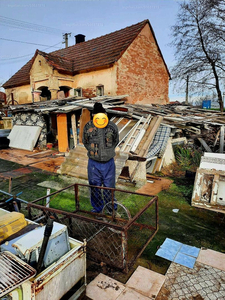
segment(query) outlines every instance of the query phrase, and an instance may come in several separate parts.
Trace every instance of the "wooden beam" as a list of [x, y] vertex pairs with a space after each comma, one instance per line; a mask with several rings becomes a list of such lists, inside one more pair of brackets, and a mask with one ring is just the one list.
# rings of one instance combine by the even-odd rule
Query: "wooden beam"
[[60, 152], [64, 152], [68, 151], [69, 147], [68, 138], [67, 119], [67, 114], [57, 114], [57, 123], [58, 141], [58, 148]]
[[211, 148], [207, 145], [207, 144], [202, 138], [198, 138], [198, 139], [204, 148], [207, 152], [212, 152]]
[[74, 114], [72, 114], [71, 117], [72, 130], [74, 142], [74, 147], [78, 146], [77, 145], [77, 134], [76, 119], [76, 115]]
[[86, 123], [91, 120], [90, 111], [86, 108], [84, 108], [83, 107], [81, 116], [80, 121], [80, 126], [79, 137], [79, 141], [80, 145], [82, 143], [83, 129]]
[[224, 125], [221, 126], [220, 135], [220, 150], [219, 148], [220, 151], [218, 152], [223, 153], [224, 149]]

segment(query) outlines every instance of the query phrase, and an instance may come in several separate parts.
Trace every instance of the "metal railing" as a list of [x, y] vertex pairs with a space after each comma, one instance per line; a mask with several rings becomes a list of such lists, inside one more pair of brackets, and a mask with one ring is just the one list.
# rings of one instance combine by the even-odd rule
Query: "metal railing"
[[[41, 222], [45, 224], [49, 216], [53, 216], [57, 222], [64, 224], [68, 227], [68, 231], [70, 236], [79, 240], [87, 239], [87, 257], [97, 262], [103, 262], [112, 267], [120, 269], [127, 272], [149, 243], [158, 231], [158, 197], [140, 193], [133, 192], [117, 189], [93, 186], [82, 184], [74, 184], [46, 196], [35, 200], [27, 205], [29, 218], [34, 221]], [[91, 212], [92, 207], [90, 200], [91, 196], [93, 201], [98, 204], [98, 200], [104, 204], [103, 208], [100, 213]], [[48, 198], [47, 205], [45, 199]]]

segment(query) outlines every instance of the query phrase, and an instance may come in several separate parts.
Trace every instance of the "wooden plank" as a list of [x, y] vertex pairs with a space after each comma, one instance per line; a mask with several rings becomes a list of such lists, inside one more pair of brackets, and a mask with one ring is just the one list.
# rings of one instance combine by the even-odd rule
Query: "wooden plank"
[[207, 144], [202, 138], [198, 138], [198, 139], [204, 148], [207, 152], [212, 152], [211, 148], [207, 145]]
[[224, 149], [224, 125], [221, 126], [220, 135], [220, 150], [219, 148], [220, 153], [223, 153]]
[[76, 120], [76, 115], [74, 114], [72, 114], [71, 117], [72, 130], [74, 142], [74, 147], [78, 146], [77, 145], [77, 135]]
[[81, 116], [80, 121], [80, 126], [79, 139], [79, 143], [82, 143], [83, 130], [86, 123], [91, 120], [90, 111], [86, 108], [84, 108], [83, 107]]
[[[141, 156], [145, 157], [147, 154], [149, 148], [158, 129], [163, 119], [163, 117], [161, 116], [157, 116], [155, 121], [149, 134], [142, 148], [138, 154], [140, 156]], [[151, 126], [151, 123], [150, 124]]]
[[67, 114], [57, 114], [57, 123], [58, 141], [58, 148], [60, 152], [64, 152], [68, 151], [69, 147], [68, 138], [67, 119]]
[[[158, 129], [163, 119], [163, 117], [162, 116], [158, 116], [154, 119], [153, 117], [149, 126], [149, 133], [146, 139], [144, 144], [138, 154], [138, 156], [143, 157], [144, 157], [147, 155], [148, 151], [149, 148]], [[141, 160], [139, 160], [133, 171], [131, 175], [131, 179], [132, 181], [134, 177], [139, 165], [140, 161]]]
[[219, 138], [220, 133], [220, 129], [219, 129], [216, 135], [216, 136], [213, 146], [214, 148], [216, 146], [218, 138]]

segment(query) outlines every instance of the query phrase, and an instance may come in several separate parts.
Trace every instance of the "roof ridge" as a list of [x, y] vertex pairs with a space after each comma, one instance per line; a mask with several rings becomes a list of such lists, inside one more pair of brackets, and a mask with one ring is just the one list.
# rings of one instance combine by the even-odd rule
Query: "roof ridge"
[[64, 57], [57, 55], [50, 53], [52, 52], [48, 53], [47, 53], [38, 49], [38, 53], [40, 54], [44, 54], [44, 56], [51, 56], [66, 60], [69, 62], [73, 62], [73, 60], [66, 57]]
[[104, 37], [106, 37], [113, 34], [118, 33], [118, 32], [126, 30], [132, 27], [137, 26], [142, 24], [141, 28], [139, 29], [141, 30], [142, 27], [148, 23], [150, 24], [149, 20], [147, 19], [146, 19], [142, 21], [128, 26], [121, 29], [119, 29], [115, 31], [113, 31], [109, 33], [105, 34], [95, 38], [85, 41], [84, 42], [72, 45], [66, 48], [64, 48], [50, 52], [50, 53], [54, 53], [62, 51], [65, 51], [66, 49], [70, 50], [69, 49], [79, 46], [77, 45], [81, 46], [79, 45], [90, 43], [90, 42], [98, 40]]

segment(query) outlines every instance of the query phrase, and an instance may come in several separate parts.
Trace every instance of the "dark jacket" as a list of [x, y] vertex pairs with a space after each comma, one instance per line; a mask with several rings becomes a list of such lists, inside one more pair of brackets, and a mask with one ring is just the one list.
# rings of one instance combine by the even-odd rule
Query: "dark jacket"
[[82, 140], [85, 147], [88, 151], [87, 156], [88, 154], [88, 157], [96, 161], [102, 162], [106, 162], [108, 161], [115, 156], [115, 148], [117, 145], [119, 141], [119, 135], [117, 126], [111, 121], [109, 121], [108, 125], [104, 128], [99, 128], [95, 127], [92, 120], [91, 120], [84, 126], [83, 135], [83, 140]]

